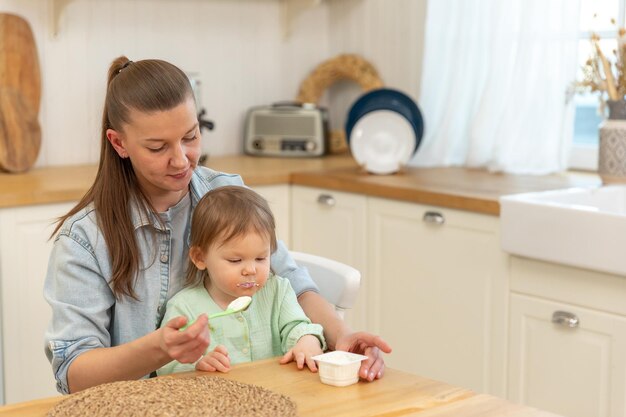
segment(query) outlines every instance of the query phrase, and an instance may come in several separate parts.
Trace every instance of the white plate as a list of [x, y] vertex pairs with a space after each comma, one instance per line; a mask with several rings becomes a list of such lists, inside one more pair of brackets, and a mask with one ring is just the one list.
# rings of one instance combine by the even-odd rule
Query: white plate
[[349, 138], [352, 155], [359, 164], [364, 166], [367, 171], [376, 174], [389, 174], [397, 171], [409, 161], [415, 149], [416, 141], [415, 133], [411, 124], [405, 117], [396, 112], [388, 110], [377, 110], [366, 114], [356, 122]]

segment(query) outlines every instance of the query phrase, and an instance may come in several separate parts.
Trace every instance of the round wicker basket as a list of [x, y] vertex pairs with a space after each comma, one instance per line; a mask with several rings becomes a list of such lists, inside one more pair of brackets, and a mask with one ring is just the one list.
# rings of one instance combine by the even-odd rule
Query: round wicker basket
[[[339, 80], [350, 80], [358, 83], [364, 92], [383, 87], [383, 83], [376, 70], [373, 65], [359, 55], [351, 54], [342, 54], [323, 62], [317, 66], [301, 84], [296, 100], [301, 103], [311, 103], [318, 104], [325, 90]], [[330, 132], [330, 142], [329, 147], [330, 153], [341, 153], [347, 151], [348, 147], [344, 129], [337, 129]]]

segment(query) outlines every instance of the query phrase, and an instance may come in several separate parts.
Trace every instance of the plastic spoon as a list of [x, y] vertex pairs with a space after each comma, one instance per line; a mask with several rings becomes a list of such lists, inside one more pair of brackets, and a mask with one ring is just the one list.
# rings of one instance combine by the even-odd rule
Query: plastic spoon
[[[224, 316], [240, 312], [246, 309], [250, 304], [253, 299], [249, 296], [243, 296], [237, 298], [230, 303], [225, 310], [220, 312], [209, 315], [208, 318], [210, 320], [215, 318]], [[179, 330], [184, 330], [192, 324], [188, 323]]]
[[252, 300], [251, 296], [243, 296], [237, 298], [230, 303], [224, 311], [212, 314], [208, 316], [208, 320], [215, 318], [239, 312], [244, 310], [248, 307]]

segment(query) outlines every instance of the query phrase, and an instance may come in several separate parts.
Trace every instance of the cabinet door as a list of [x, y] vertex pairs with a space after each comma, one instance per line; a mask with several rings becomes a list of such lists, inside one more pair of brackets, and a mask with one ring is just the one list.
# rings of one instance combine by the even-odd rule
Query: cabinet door
[[[477, 214], [375, 198], [369, 201], [369, 270], [373, 280], [370, 287], [370, 305], [373, 312], [373, 329], [392, 345], [393, 352], [384, 359], [392, 367], [483, 392], [494, 392], [490, 384], [492, 320], [495, 297], [506, 298], [506, 293], [495, 292], [496, 266], [500, 252], [497, 237], [497, 218]], [[502, 330], [503, 346], [505, 336]]]
[[2, 330], [5, 403], [12, 403], [57, 395], [51, 367], [44, 353], [43, 335], [51, 316], [50, 308], [43, 298], [43, 287], [52, 241], [48, 239], [53, 229], [53, 223], [56, 218], [69, 211], [73, 204], [56, 204], [50, 205], [4, 209], [0, 210], [0, 279], [2, 302]]
[[269, 185], [265, 186], [256, 186], [252, 188], [267, 200], [275, 218], [277, 238], [281, 240], [290, 248], [291, 244], [290, 239], [290, 189], [289, 185]]
[[[511, 297], [510, 316], [509, 399], [521, 403], [570, 417], [623, 417], [626, 413], [624, 402], [626, 367], [626, 318], [562, 303], [513, 293]], [[567, 320], [561, 324], [553, 323], [553, 314], [563, 318], [565, 313], [573, 314], [579, 321], [574, 327], [567, 327]]]
[[361, 284], [358, 297], [354, 307], [351, 311], [346, 312], [346, 322], [355, 329], [363, 329], [368, 327], [366, 306], [368, 279], [365, 260], [366, 248], [366, 197], [361, 195], [299, 186], [292, 186], [292, 203], [291, 207], [292, 221], [292, 249], [298, 251], [309, 253], [330, 258], [357, 268], [361, 273]]

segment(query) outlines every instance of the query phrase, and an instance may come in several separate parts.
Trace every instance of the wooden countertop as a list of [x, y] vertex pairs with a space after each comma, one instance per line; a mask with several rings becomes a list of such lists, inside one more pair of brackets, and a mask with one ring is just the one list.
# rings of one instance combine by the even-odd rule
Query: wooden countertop
[[291, 175], [295, 172], [323, 172], [330, 170], [346, 168], [355, 170], [359, 167], [349, 154], [342, 155], [332, 155], [316, 158], [283, 158], [255, 157], [242, 155], [224, 156], [209, 158], [205, 165], [217, 171], [233, 173], [241, 175], [245, 183], [252, 186], [257, 185], [263, 185], [286, 184], [291, 182]]
[[[286, 365], [279, 365], [277, 358], [237, 365], [227, 374], [216, 373], [211, 375], [260, 386], [288, 396], [297, 403], [299, 415], [303, 417], [312, 416], [364, 416], [471, 417], [475, 416], [488, 417], [504, 416], [517, 417], [556, 417], [556, 415], [525, 406], [517, 405], [489, 395], [478, 395], [470, 390], [392, 369], [387, 368], [383, 378], [373, 383], [362, 382], [346, 387], [335, 387], [322, 384], [318, 375], [307, 370], [298, 370], [294, 363]], [[0, 417], [16, 415], [27, 417], [43, 417], [63, 396], [49, 398], [0, 407]], [[172, 377], [186, 377], [207, 374], [200, 371], [175, 375]]]
[[570, 172], [545, 176], [517, 175], [490, 173], [484, 170], [461, 168], [406, 168], [401, 172], [391, 175], [371, 175], [358, 168], [353, 167], [328, 170], [321, 172], [296, 172], [291, 175], [291, 183], [301, 185], [326, 188], [412, 202], [446, 207], [494, 215], [499, 215], [499, 197], [509, 194], [573, 187], [596, 187], [603, 184], [598, 174]]
[[[509, 194], [572, 187], [596, 187], [601, 185], [601, 179], [597, 174], [571, 172], [544, 176], [493, 174], [483, 170], [460, 168], [407, 168], [393, 175], [371, 175], [360, 169], [350, 155], [336, 155], [319, 158], [267, 158], [236, 155], [210, 158], [206, 165], [215, 170], [240, 174], [248, 185], [252, 186], [290, 183], [300, 185], [317, 187], [458, 209], [494, 215], [499, 215], [499, 196]], [[33, 169], [25, 174], [0, 174], [0, 208], [26, 205], [76, 201], [86, 192], [95, 177], [97, 167], [93, 165]]]
[[[19, 174], [0, 173], [0, 208], [38, 204], [56, 203], [79, 200], [91, 186], [97, 172], [97, 165], [76, 165], [33, 169], [25, 173]], [[239, 155], [210, 158], [206, 165], [218, 171], [240, 174], [246, 183], [251, 186], [259, 185], [286, 184], [290, 182], [290, 174], [295, 171], [315, 171], [345, 167], [358, 167], [352, 157], [348, 155], [329, 156], [321, 158], [264, 158]]]

